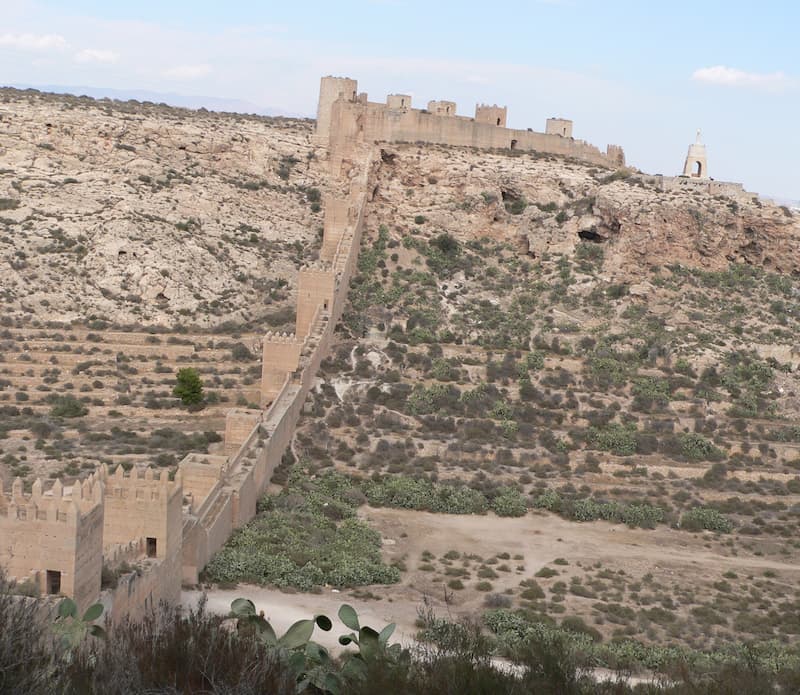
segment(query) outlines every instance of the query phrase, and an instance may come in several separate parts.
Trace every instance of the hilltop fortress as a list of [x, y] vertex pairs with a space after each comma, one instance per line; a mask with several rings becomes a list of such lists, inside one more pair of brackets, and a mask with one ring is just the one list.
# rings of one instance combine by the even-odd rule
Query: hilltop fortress
[[[113, 472], [102, 466], [84, 481], [56, 482], [48, 489], [38, 480], [27, 494], [18, 478], [9, 493], [0, 495], [0, 563], [14, 579], [34, 584], [40, 593], [72, 596], [83, 608], [101, 597], [113, 619], [140, 615], [162, 602], [177, 603], [182, 583], [197, 584], [201, 571], [234, 531], [254, 517], [257, 505], [294, 435], [295, 427], [322, 360], [328, 355], [335, 327], [345, 307], [350, 280], [356, 265], [367, 205], [373, 194], [373, 173], [381, 158], [377, 143], [406, 141], [486, 148], [529, 150], [570, 157], [592, 164], [615, 169], [625, 164], [623, 148], [611, 144], [604, 151], [572, 137], [572, 121], [549, 118], [544, 133], [506, 128], [506, 107], [477, 105], [474, 119], [456, 115], [456, 103], [432, 100], [424, 111], [412, 108], [409, 95], [389, 95], [385, 104], [370, 103], [365, 94], [358, 94], [356, 80], [324, 76], [321, 83], [315, 138], [327, 155], [330, 176], [324, 198], [324, 229], [319, 261], [298, 271], [295, 333], [264, 335], [259, 409], [233, 409], [227, 413], [223, 451], [217, 454], [188, 454], [171, 480], [164, 470], [158, 476], [151, 469]], [[709, 180], [658, 176], [664, 189], [683, 181], [693, 186], [710, 186]], [[115, 576], [103, 591], [103, 576]]]
[[367, 93], [358, 93], [357, 81], [347, 78], [323, 77], [321, 83], [317, 115], [317, 136], [320, 142], [330, 145], [332, 150], [357, 142], [417, 142], [481, 148], [514, 149], [547, 153], [571, 157], [590, 163], [615, 168], [625, 165], [624, 149], [617, 145], [608, 145], [605, 152], [590, 144], [572, 137], [573, 124], [571, 120], [551, 118], [547, 120], [544, 133], [527, 130], [507, 129], [507, 108], [494, 105], [477, 104], [474, 118], [456, 115], [456, 103], [448, 101], [431, 101], [425, 110], [412, 108], [412, 96], [400, 94], [389, 95], [384, 103], [369, 102]]

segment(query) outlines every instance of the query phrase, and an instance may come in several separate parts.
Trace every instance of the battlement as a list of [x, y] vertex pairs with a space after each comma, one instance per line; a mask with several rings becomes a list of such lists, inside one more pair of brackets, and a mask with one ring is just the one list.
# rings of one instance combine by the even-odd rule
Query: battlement
[[412, 98], [410, 95], [400, 94], [392, 94], [387, 96], [386, 104], [389, 109], [402, 109], [411, 108], [412, 102]]
[[477, 104], [475, 111], [475, 121], [478, 123], [483, 123], [500, 127], [505, 128], [507, 121], [507, 107], [501, 107], [497, 105]]
[[60, 479], [56, 479], [50, 489], [46, 491], [40, 478], [35, 481], [29, 494], [24, 493], [23, 483], [20, 477], [15, 478], [8, 499], [4, 494], [0, 500], [0, 515], [20, 521], [35, 520], [77, 524], [82, 516], [89, 515], [103, 503], [103, 484], [93, 475], [82, 482], [78, 481], [71, 486], [64, 486]]
[[274, 345], [275, 344], [292, 344], [296, 342], [296, 338], [294, 333], [268, 331], [264, 337], [264, 341]]
[[329, 264], [317, 264], [300, 269], [298, 279], [298, 291], [295, 335], [298, 340], [305, 338], [308, 334], [318, 306], [329, 311], [333, 305], [333, 300], [336, 287], [336, 274]]
[[115, 568], [124, 563], [131, 563], [145, 556], [146, 552], [146, 543], [143, 537], [125, 544], [117, 544], [105, 549], [103, 558], [104, 564], [111, 568]]
[[99, 476], [106, 484], [103, 524], [103, 546], [107, 547], [127, 543], [134, 539], [145, 538], [148, 545], [148, 556], [162, 558], [173, 556], [179, 550], [181, 542], [181, 519], [183, 499], [182, 473], [180, 469], [175, 473], [175, 479], [171, 481], [166, 471], [161, 471], [158, 477], [150, 466], [142, 471], [134, 469], [126, 473], [120, 465], [113, 474], [109, 474], [107, 466], [103, 465], [99, 470]]
[[457, 106], [455, 102], [449, 101], [428, 101], [427, 111], [433, 114], [441, 116], [455, 116], [456, 114]]
[[568, 138], [572, 138], [573, 123], [570, 119], [556, 118], [549, 118], [546, 122], [546, 126], [545, 133], [548, 134]]
[[[427, 110], [412, 109], [410, 95], [389, 95], [385, 103], [370, 102], [365, 94], [356, 95], [357, 83], [352, 80], [344, 90], [341, 81], [345, 78], [322, 78], [316, 134], [317, 139], [329, 145], [331, 173], [336, 176], [349, 175], [360, 145], [378, 142], [418, 142], [489, 149], [515, 149], [541, 152], [575, 158], [595, 165], [617, 167], [624, 161], [624, 151], [614, 145], [610, 155], [584, 141], [574, 139], [572, 120], [552, 117], [546, 121], [545, 132], [538, 132], [531, 128], [521, 130], [507, 128], [508, 107], [482, 103], [476, 105], [474, 118], [457, 116], [455, 102], [444, 100], [429, 101]], [[328, 249], [324, 257], [331, 257]]]
[[106, 497], [111, 498], [118, 498], [122, 499], [133, 498], [143, 501], [157, 502], [162, 505], [167, 503], [172, 496], [181, 492], [182, 487], [180, 469], [176, 474], [174, 480], [170, 481], [167, 471], [160, 471], [157, 476], [153, 469], [149, 466], [143, 470], [133, 468], [127, 473], [120, 464], [112, 475], [110, 474], [107, 465], [103, 464], [98, 470], [98, 475], [106, 484]]
[[619, 167], [624, 167], [626, 162], [623, 148], [621, 146], [609, 144], [607, 146], [606, 155], [612, 165]]
[[77, 481], [69, 488], [57, 479], [49, 490], [45, 490], [42, 481], [37, 479], [32, 486], [30, 494], [25, 494], [21, 478], [16, 478], [12, 485], [10, 496], [0, 495], [0, 562], [12, 578], [33, 580], [43, 594], [63, 594], [73, 597], [80, 606], [85, 607], [99, 595], [102, 560], [104, 497], [104, 485], [98, 476], [93, 475], [83, 482]]

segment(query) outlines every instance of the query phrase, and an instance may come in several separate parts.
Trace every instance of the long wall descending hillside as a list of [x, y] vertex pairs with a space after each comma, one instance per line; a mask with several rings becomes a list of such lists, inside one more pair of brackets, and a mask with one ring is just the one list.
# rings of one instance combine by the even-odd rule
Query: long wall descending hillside
[[[349, 149], [347, 155], [357, 160], [341, 187], [347, 191], [342, 197], [328, 196], [326, 202], [323, 248], [320, 261], [299, 271], [296, 329], [293, 335], [265, 335], [263, 351], [262, 404], [268, 406], [266, 411], [236, 410], [229, 413], [225, 441], [226, 451], [236, 451], [228, 458], [191, 454], [181, 464], [185, 490], [192, 501], [184, 521], [183, 580], [196, 583], [200, 572], [233, 531], [255, 516], [257, 502], [290, 443], [303, 405], [322, 360], [328, 353], [334, 330], [346, 303], [349, 284], [356, 263], [364, 221], [367, 192], [374, 160], [371, 148]], [[337, 186], [340, 177], [334, 175], [332, 185]]]
[[[152, 472], [124, 474], [120, 466], [112, 476], [104, 467], [88, 488], [77, 483], [72, 492], [59, 481], [47, 492], [38, 481], [30, 498], [22, 495], [22, 481], [17, 479], [10, 497], [0, 499], [0, 524], [3, 529], [0, 560], [15, 579], [33, 581], [40, 592], [72, 595], [83, 606], [96, 599], [101, 589], [100, 573], [103, 566], [117, 575], [114, 588], [103, 596], [113, 618], [139, 615], [163, 601], [177, 602], [181, 579], [195, 583], [201, 570], [234, 530], [254, 517], [257, 502], [290, 442], [301, 408], [331, 341], [333, 330], [343, 311], [349, 283], [358, 253], [373, 157], [371, 148], [361, 148], [358, 154], [357, 172], [351, 170], [347, 179], [332, 178], [326, 204], [323, 246], [320, 260], [299, 270], [296, 329], [292, 336], [267, 334], [264, 340], [261, 397], [265, 411], [232, 409], [226, 418], [224, 455], [189, 454], [180, 464], [174, 483], [168, 482], [166, 470], [157, 478]], [[50, 548], [39, 541], [43, 536], [55, 540], [46, 556], [21, 552], [25, 547]]]
[[[444, 147], [440, 168], [467, 199], [455, 210], [451, 192], [442, 186], [442, 209], [415, 216], [425, 220], [439, 214], [449, 221], [479, 210], [474, 237], [508, 239], [515, 226], [505, 217], [526, 222], [517, 228], [518, 253], [539, 257], [583, 241], [614, 243], [617, 259], [637, 259], [628, 265], [647, 267], [663, 260], [665, 237], [675, 260], [716, 268], [732, 259], [795, 273], [797, 260], [782, 252], [796, 235], [795, 219], [775, 208], [762, 213], [759, 201], [728, 202], [706, 211], [686, 205], [686, 196], [725, 193], [723, 189], [696, 190], [679, 184], [669, 195], [673, 208], [658, 197], [674, 180], [647, 180], [626, 170], [607, 175], [593, 167], [617, 167], [625, 162], [622, 149], [611, 145], [606, 152], [572, 138], [570, 121], [548, 121], [547, 134], [505, 129], [506, 108], [479, 105], [474, 119], [457, 117], [453, 102], [431, 102], [426, 112], [410, 109], [410, 96], [392, 95], [386, 105], [370, 104], [351, 79], [322, 78], [316, 139], [328, 152], [315, 166], [327, 168], [322, 247], [317, 260], [299, 269], [294, 333], [266, 333], [262, 343], [261, 382], [253, 405], [226, 413], [224, 447], [213, 454], [191, 453], [182, 460], [172, 481], [167, 472], [108, 470], [104, 465], [85, 481], [67, 485], [58, 480], [48, 491], [38, 481], [28, 497], [18, 477], [8, 498], [0, 495], [0, 562], [17, 580], [32, 580], [43, 593], [67, 593], [83, 604], [95, 600], [101, 588], [101, 570], [109, 589], [103, 596], [113, 618], [140, 614], [162, 601], [178, 601], [181, 581], [192, 583], [233, 532], [254, 517], [257, 503], [294, 436], [300, 414], [344, 311], [370, 201], [402, 188], [404, 201], [415, 175], [397, 176], [401, 154], [378, 150], [376, 142], [420, 141], [442, 145], [498, 148], [497, 152], [483, 154], [496, 160], [490, 176], [463, 159], [472, 153]], [[526, 167], [542, 167], [535, 191], [511, 184], [514, 163], [521, 166], [521, 150], [528, 150]], [[574, 158], [559, 163], [538, 153]], [[527, 346], [530, 330], [520, 340]], [[712, 230], [725, 230], [712, 239]]]

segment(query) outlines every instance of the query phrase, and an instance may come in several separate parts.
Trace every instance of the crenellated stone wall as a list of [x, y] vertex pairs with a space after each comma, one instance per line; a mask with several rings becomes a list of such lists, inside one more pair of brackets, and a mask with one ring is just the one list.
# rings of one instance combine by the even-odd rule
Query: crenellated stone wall
[[17, 478], [13, 483], [10, 496], [0, 495], [0, 564], [4, 566], [10, 577], [19, 581], [34, 580], [42, 594], [59, 593], [72, 597], [82, 610], [96, 599], [100, 592], [103, 551], [103, 485], [94, 474], [86, 480], [67, 489], [59, 479], [46, 492], [41, 480], [35, 480], [29, 495], [24, 493], [21, 479]]
[[296, 331], [294, 335], [268, 333], [264, 339], [262, 371], [262, 404], [269, 407], [263, 412], [232, 410], [227, 414], [225, 450], [230, 454], [223, 465], [213, 462], [212, 457], [190, 454], [181, 463], [185, 489], [192, 500], [191, 510], [184, 517], [182, 557], [182, 575], [185, 582], [196, 583], [202, 569], [224, 543], [232, 531], [255, 516], [257, 500], [264, 492], [274, 471], [290, 444], [305, 401], [323, 359], [329, 352], [334, 329], [344, 310], [350, 281], [358, 256], [371, 171], [375, 160], [373, 148], [354, 145], [345, 152], [350, 161], [346, 177], [334, 174], [331, 185], [346, 187], [346, 195], [325, 197], [325, 223], [320, 262], [299, 270]]
[[[224, 455], [187, 454], [173, 481], [165, 471], [116, 469], [112, 474], [103, 466], [82, 484], [76, 483], [69, 495], [59, 480], [46, 494], [38, 481], [28, 497], [22, 494], [22, 482], [16, 480], [9, 500], [0, 498], [0, 561], [17, 579], [32, 578], [46, 591], [47, 570], [59, 573], [61, 593], [72, 596], [84, 607], [99, 597], [103, 560], [110, 569], [130, 567], [119, 576], [116, 588], [102, 592], [102, 599], [113, 620], [139, 616], [157, 607], [160, 602], [175, 603], [179, 600], [181, 580], [196, 583], [203, 568], [236, 529], [254, 517], [258, 500], [289, 446], [304, 403], [324, 357], [328, 354], [336, 325], [344, 309], [351, 276], [356, 266], [375, 147], [354, 141], [328, 154], [330, 158], [349, 158], [346, 172], [332, 166], [331, 193], [325, 197], [325, 223], [320, 262], [299, 270], [296, 329], [294, 335], [267, 333], [264, 340], [261, 391], [263, 410], [232, 409], [226, 416]], [[323, 128], [330, 112], [323, 105], [356, 99], [354, 80], [337, 80], [327, 83], [320, 102], [320, 123]], [[395, 95], [398, 111], [410, 111], [410, 97]]]
[[[348, 90], [335, 88], [346, 78], [324, 77], [321, 81], [316, 134], [319, 141], [329, 143], [333, 173], [338, 175], [340, 164], [337, 152], [346, 151], [350, 144], [384, 142], [419, 142], [490, 149], [514, 149], [541, 152], [572, 157], [592, 164], [609, 167], [619, 167], [625, 165], [624, 152], [620, 146], [610, 144], [605, 152], [590, 144], [572, 137], [572, 121], [565, 119], [549, 119], [544, 132], [506, 128], [508, 110], [504, 106], [477, 104], [474, 119], [455, 115], [455, 103], [431, 101], [428, 110], [411, 109], [410, 98], [405, 95], [390, 95], [386, 104], [370, 102], [365, 94], [356, 95], [357, 82], [347, 79]], [[448, 111], [448, 104], [453, 106], [452, 112]]]

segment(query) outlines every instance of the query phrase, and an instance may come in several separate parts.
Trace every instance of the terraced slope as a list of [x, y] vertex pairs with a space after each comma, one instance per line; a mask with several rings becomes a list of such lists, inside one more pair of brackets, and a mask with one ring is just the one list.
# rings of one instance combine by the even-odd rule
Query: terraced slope
[[[260, 338], [252, 333], [231, 335], [166, 332], [130, 332], [80, 328], [69, 326], [42, 328], [12, 326], [0, 329], [0, 429], [4, 477], [20, 475], [29, 483], [37, 476], [78, 475], [81, 469], [92, 470], [98, 463], [155, 464], [172, 468], [186, 452], [207, 450], [208, 445], [220, 441], [220, 434], [224, 429], [225, 413], [230, 407], [259, 404]], [[200, 373], [205, 389], [205, 408], [189, 413], [172, 394], [177, 369], [190, 366]]]

